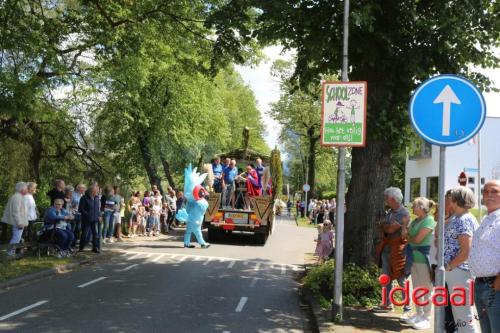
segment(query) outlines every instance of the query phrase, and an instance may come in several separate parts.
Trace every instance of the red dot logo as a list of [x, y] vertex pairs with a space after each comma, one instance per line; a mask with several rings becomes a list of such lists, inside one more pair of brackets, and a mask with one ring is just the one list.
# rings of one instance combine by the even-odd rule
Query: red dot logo
[[385, 274], [381, 274], [383, 275], [380, 275], [378, 279], [380, 284], [380, 285], [385, 286], [389, 284], [391, 280], [390, 279], [389, 275]]

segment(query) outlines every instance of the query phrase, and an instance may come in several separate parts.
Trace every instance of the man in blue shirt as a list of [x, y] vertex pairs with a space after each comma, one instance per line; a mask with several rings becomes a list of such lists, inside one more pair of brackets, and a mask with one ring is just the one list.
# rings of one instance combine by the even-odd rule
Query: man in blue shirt
[[227, 207], [232, 206], [233, 206], [231, 203], [234, 190], [234, 181], [238, 174], [238, 171], [236, 166], [236, 162], [235, 160], [231, 160], [229, 167], [225, 168], [224, 170], [222, 179], [224, 191], [224, 199], [223, 206]]
[[256, 161], [256, 165], [255, 169], [258, 175], [258, 181], [261, 188], [263, 188], [262, 185], [262, 178], [264, 171], [264, 166], [263, 166], [261, 158], [257, 158]]
[[212, 166], [214, 177], [214, 190], [217, 194], [222, 192], [222, 180], [223, 168], [220, 162], [220, 157], [216, 157]]

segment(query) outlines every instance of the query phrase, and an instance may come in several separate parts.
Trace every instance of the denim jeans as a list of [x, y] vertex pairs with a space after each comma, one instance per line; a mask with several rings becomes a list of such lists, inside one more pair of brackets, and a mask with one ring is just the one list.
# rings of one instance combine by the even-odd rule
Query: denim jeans
[[55, 237], [56, 243], [61, 249], [62, 250], [69, 250], [70, 248], [71, 243], [74, 241], [75, 237], [73, 233], [71, 231], [63, 229], [56, 229], [55, 232]]
[[[381, 260], [382, 258], [382, 268], [383, 274], [391, 275], [390, 254], [390, 246], [386, 245], [383, 250], [382, 253]], [[390, 292], [392, 289], [392, 280], [387, 286], [385, 290], [386, 290], [386, 297], [388, 305], [390, 305], [391, 301], [389, 296]], [[405, 277], [403, 276], [396, 280], [397, 281], [400, 287], [404, 287]], [[404, 311], [410, 311], [411, 309], [411, 305], [405, 305], [404, 307]]]
[[474, 286], [475, 288], [475, 293], [474, 297], [480, 323], [482, 333], [493, 333], [500, 332], [500, 291], [495, 291], [489, 283], [476, 279]]
[[114, 212], [112, 211], [104, 211], [103, 218], [103, 238], [107, 237], [108, 238], [112, 237], [113, 236], [114, 228]]
[[[24, 228], [19, 229], [15, 224], [13, 227], [12, 225], [12, 236], [10, 241], [9, 244], [11, 244], [11, 245], [20, 243], [22, 236]], [[11, 248], [8, 249], [7, 254], [10, 255], [14, 255], [16, 251], [15, 250], [15, 249], [11, 247]]]
[[100, 242], [101, 228], [101, 222], [97, 221], [88, 222], [90, 221], [82, 221], [82, 230], [79, 247], [80, 250], [83, 250], [86, 244], [88, 243], [90, 233], [92, 236], [92, 243], [93, 249], [100, 250], [101, 246]]

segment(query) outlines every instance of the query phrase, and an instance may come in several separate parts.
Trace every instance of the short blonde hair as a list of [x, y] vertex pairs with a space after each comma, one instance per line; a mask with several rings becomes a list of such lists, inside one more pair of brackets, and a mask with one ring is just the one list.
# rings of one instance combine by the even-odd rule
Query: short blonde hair
[[27, 189], [29, 190], [36, 189], [37, 185], [37, 183], [33, 182], [28, 182], [27, 185]]
[[435, 202], [424, 197], [418, 197], [414, 199], [413, 204], [415, 206], [421, 209], [426, 213], [429, 213], [432, 208], [436, 206], [436, 204]]
[[475, 205], [475, 196], [471, 189], [467, 187], [463, 186], [457, 186], [452, 189], [450, 193], [450, 197], [452, 201], [452, 202], [456, 203], [459, 207], [467, 209], [473, 208]]

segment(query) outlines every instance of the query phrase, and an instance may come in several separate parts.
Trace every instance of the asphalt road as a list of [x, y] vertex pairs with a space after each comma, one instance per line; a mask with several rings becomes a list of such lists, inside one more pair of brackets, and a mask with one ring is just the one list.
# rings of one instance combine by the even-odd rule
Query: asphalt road
[[254, 245], [248, 235], [232, 235], [225, 244], [214, 244], [208, 249], [186, 249], [182, 247], [182, 232], [162, 239], [152, 239], [114, 244], [107, 249], [119, 252], [107, 262], [35, 282], [10, 290], [0, 292], [0, 332], [227, 332], [308, 332], [307, 317], [300, 307], [295, 278], [303, 267], [304, 253], [311, 252], [314, 244], [315, 229], [297, 228], [292, 220], [278, 219], [275, 231], [264, 246]]

